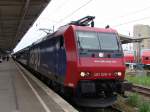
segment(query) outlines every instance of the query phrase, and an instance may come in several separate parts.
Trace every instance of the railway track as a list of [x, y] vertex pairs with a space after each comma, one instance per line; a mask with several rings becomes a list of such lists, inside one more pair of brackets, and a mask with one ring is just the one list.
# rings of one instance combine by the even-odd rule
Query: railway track
[[119, 109], [114, 106], [109, 106], [111, 107], [101, 108], [82, 108], [84, 107], [80, 108], [82, 107], [78, 108], [79, 112], [125, 112]]
[[150, 97], [150, 88], [139, 85], [134, 85], [136, 84], [132, 85], [132, 91], [135, 92], [142, 94], [142, 95]]
[[119, 109], [114, 106], [109, 107], [111, 108], [112, 112], [123, 112], [123, 111]]

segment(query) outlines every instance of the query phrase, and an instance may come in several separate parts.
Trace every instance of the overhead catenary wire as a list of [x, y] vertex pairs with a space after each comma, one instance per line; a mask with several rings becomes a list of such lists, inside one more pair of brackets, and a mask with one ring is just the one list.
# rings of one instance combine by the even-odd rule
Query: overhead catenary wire
[[[53, 12], [56, 12], [63, 8], [65, 5], [66, 7], [66, 3], [67, 5], [71, 0], [66, 2], [66, 0], [64, 0], [64, 1], [60, 3], [57, 7], [55, 5], [55, 10], [54, 8]], [[58, 21], [54, 20], [52, 20], [48, 17], [50, 16], [45, 16], [47, 17], [40, 17], [41, 21], [45, 20], [49, 20], [54, 23], [58, 23]], [[36, 22], [36, 27], [38, 25]], [[54, 0], [54, 1], [55, 1], [56, 0]], [[58, 0], [58, 1], [59, 1], [60, 0]], [[39, 19], [39, 21], [40, 21], [40, 20]]]
[[[87, 5], [94, 0], [90, 0], [84, 4], [72, 12], [63, 18], [59, 20], [61, 21], [57, 21], [56, 25], [57, 24], [58, 24], [62, 22], [66, 19], [68, 18], [81, 9]], [[125, 22], [120, 24], [114, 25], [114, 27], [117, 27], [128, 24], [139, 21], [146, 19], [149, 19], [150, 17], [146, 17], [138, 19]], [[150, 9], [150, 6], [144, 8], [128, 13], [127, 15], [117, 16], [120, 17], [124, 17], [128, 16], [142, 12], [146, 10]]]
[[[54, 20], [50, 20], [53, 21], [55, 24], [55, 26], [62, 22], [66, 19], [68, 18], [81, 9], [86, 6], [94, 0], [90, 0], [86, 2], [78, 8], [73, 11], [63, 18], [58, 21]], [[56, 10], [59, 10], [59, 8], [56, 8]], [[43, 18], [46, 19], [48, 18]], [[62, 8], [62, 7], [61, 6], [61, 8]], [[54, 24], [53, 25], [54, 27]]]
[[132, 15], [140, 13], [149, 9], [150, 9], [150, 6], [137, 10], [133, 11], [122, 15], [110, 18], [107, 18], [104, 20], [109, 19], [122, 18]]
[[148, 17], [145, 17], [138, 19], [133, 20], [122, 23], [121, 24], [113, 25], [113, 27], [117, 27], [128, 24], [132, 23], [143, 20], [148, 19], [150, 19], [150, 16], [146, 16]]
[[[94, 0], [90, 0], [88, 1], [82, 5], [81, 6], [70, 13], [63, 18], [58, 21], [52, 21], [56, 24], [54, 25], [57, 25], [62, 22], [66, 19], [70, 17], [71, 16], [84, 7], [93, 1]], [[126, 15], [118, 16], [119, 17], [124, 17], [139, 13], [144, 11], [150, 9], [150, 6], [137, 10], [130, 12]], [[139, 21], [144, 19], [148, 19], [150, 17], [145, 17], [143, 18], [142, 18], [134, 20], [129, 21], [115, 25], [114, 26], [114, 27], [118, 27], [124, 25], [129, 24], [133, 22]], [[59, 8], [55, 8], [59, 10], [59, 9], [63, 7], [57, 7]]]
[[121, 16], [119, 17], [123, 17], [135, 14], [140, 13], [146, 10], [150, 9], [150, 6], [144, 8], [131, 12], [124, 16]]
[[68, 15], [61, 19], [59, 19], [61, 20], [56, 23], [58, 24], [62, 22], [66, 19], [74, 14], [81, 9], [86, 6], [94, 0], [90, 0], [88, 1], [84, 4], [80, 6], [80, 7], [76, 9], [72, 12], [68, 14]]
[[66, 2], [66, 0], [63, 1], [65, 2], [63, 2], [57, 7], [56, 7], [55, 11], [58, 11], [68, 4], [71, 0]]

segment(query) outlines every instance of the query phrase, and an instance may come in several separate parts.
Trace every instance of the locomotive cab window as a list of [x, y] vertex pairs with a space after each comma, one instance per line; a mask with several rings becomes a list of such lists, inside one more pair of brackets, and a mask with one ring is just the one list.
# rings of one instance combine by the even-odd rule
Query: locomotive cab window
[[80, 32], [77, 32], [78, 37], [77, 40], [79, 49], [83, 49], [86, 50], [84, 49], [95, 50], [99, 50], [100, 48], [99, 42], [98, 38], [97, 33], [93, 32], [84, 32], [78, 31]]
[[[114, 58], [118, 58], [123, 56], [123, 54], [120, 42], [119, 41], [116, 33], [104, 32], [95, 32], [81, 31], [77, 31], [77, 36], [76, 38], [77, 42], [77, 46], [79, 50], [79, 54], [80, 56], [93, 57]], [[99, 52], [103, 52], [104, 54], [101, 56], [100, 57]]]
[[119, 46], [118, 41], [116, 35], [117, 34], [107, 33], [99, 33], [99, 40], [101, 45], [101, 49], [104, 50], [119, 50]]
[[117, 35], [114, 33], [104, 33], [94, 32], [78, 31], [77, 34], [77, 39], [78, 47], [81, 51], [81, 49], [84, 50], [101, 50], [106, 51], [104, 50], [108, 51], [109, 49], [109, 51], [122, 50], [119, 48], [121, 48], [119, 44], [119, 42], [117, 38]]

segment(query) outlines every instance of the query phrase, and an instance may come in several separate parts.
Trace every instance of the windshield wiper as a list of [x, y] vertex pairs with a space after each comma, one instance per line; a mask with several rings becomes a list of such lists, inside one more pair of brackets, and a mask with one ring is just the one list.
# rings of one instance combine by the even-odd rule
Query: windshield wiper
[[80, 50], [84, 50], [82, 46], [81, 45], [79, 38], [78, 37], [78, 42], [77, 40]]

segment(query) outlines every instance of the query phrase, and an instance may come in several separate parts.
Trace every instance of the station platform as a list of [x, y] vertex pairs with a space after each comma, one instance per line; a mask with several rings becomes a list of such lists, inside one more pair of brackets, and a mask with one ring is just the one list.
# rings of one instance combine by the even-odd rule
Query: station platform
[[11, 58], [10, 61], [4, 61], [1, 63], [0, 64], [0, 112], [77, 112], [77, 110], [75, 109], [68, 103], [50, 89], [45, 85], [33, 76], [27, 71], [18, 64], [16, 64]]

